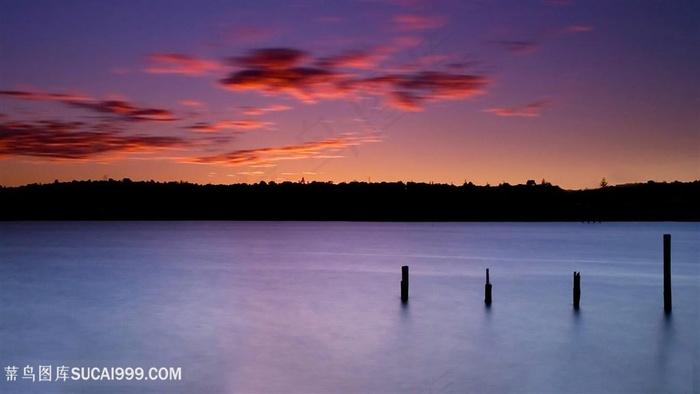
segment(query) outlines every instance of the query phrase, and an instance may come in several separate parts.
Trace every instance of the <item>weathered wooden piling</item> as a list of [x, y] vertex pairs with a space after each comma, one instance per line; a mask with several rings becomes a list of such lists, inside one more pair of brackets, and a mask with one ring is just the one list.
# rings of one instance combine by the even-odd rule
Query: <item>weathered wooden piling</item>
[[401, 299], [404, 303], [408, 300], [409, 288], [409, 267], [407, 266], [402, 266], [402, 270], [401, 291]]
[[580, 298], [581, 294], [580, 283], [580, 272], [578, 272], [574, 271], [573, 280], [573, 301], [574, 309], [578, 310], [580, 305]]
[[487, 306], [492, 304], [492, 286], [490, 283], [489, 273], [489, 269], [487, 267], [486, 272], [486, 276], [485, 293], [485, 297], [484, 301]]
[[664, 288], [663, 292], [664, 296], [664, 309], [666, 313], [670, 313], [672, 310], [672, 301], [671, 278], [671, 234], [663, 234], [663, 250], [664, 270], [663, 268], [664, 276]]

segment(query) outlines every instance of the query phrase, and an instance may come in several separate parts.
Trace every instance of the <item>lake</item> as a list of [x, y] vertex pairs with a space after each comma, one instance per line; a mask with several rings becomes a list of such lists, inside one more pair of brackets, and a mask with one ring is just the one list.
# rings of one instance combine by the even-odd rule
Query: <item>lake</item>
[[[0, 392], [375, 393], [696, 393], [700, 392], [700, 223], [375, 223], [329, 222], [0, 222]], [[59, 367], [74, 368], [180, 368], [180, 380], [57, 380]], [[663, 233], [672, 233], [673, 313], [663, 314]], [[401, 268], [410, 265], [410, 298], [404, 305], [400, 299]], [[581, 271], [581, 307], [577, 313], [572, 307], [573, 271]], [[493, 305], [484, 306], [485, 268], [493, 285]], [[38, 381], [41, 366], [51, 366], [51, 381]], [[8, 368], [17, 367], [15, 381]]]

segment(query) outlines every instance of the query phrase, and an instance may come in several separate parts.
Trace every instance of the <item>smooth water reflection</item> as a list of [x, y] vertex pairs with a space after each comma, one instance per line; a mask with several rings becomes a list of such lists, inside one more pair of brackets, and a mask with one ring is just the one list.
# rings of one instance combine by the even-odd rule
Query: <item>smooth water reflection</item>
[[[698, 392], [698, 287], [698, 224], [585, 224], [275, 223], [124, 223], [1, 223], [0, 330], [0, 361], [6, 365], [133, 366], [182, 366], [184, 380], [177, 382], [75, 382], [35, 383], [2, 381], [2, 392], [298, 392], [429, 393], [433, 392], [546, 393]], [[663, 314], [661, 272], [661, 234], [673, 233], [674, 312], [669, 316]], [[404, 304], [399, 299], [400, 266], [411, 265], [410, 300]], [[571, 304], [572, 271], [582, 271], [581, 310], [574, 311]], [[494, 302], [488, 309], [484, 304], [484, 268], [490, 268]]]

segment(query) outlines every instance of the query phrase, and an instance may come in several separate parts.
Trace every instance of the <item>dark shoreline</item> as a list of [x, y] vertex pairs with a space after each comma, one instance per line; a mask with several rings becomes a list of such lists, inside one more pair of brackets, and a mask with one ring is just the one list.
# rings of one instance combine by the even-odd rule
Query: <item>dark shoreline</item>
[[354, 221], [424, 221], [428, 222], [497, 221], [700, 221], [700, 181], [663, 183], [654, 182], [604, 187], [588, 190], [567, 190], [548, 184], [477, 186], [470, 183], [461, 186], [408, 182], [377, 183], [355, 182], [335, 184], [319, 182], [303, 183], [270, 183], [222, 185], [200, 185], [183, 182], [135, 182], [125, 179], [121, 181], [79, 181], [0, 188], [0, 220], [229, 220]]

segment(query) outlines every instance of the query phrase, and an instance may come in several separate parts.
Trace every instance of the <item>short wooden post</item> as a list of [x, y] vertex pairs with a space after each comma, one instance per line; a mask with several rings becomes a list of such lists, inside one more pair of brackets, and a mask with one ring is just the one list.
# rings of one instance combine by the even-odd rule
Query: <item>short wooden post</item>
[[663, 292], [664, 296], [664, 309], [666, 313], [670, 313], [672, 310], [672, 301], [671, 278], [671, 234], [664, 234], [663, 239], [663, 248], [664, 270], [664, 288]]
[[402, 266], [402, 270], [401, 291], [401, 299], [404, 303], [408, 300], [409, 288], [409, 267], [407, 266]]
[[578, 310], [580, 305], [580, 298], [581, 294], [580, 283], [580, 272], [578, 272], [574, 271], [573, 282], [573, 301], [574, 309]]
[[487, 306], [492, 304], [492, 286], [490, 283], [489, 273], [489, 269], [487, 267], [486, 272], [486, 276], [485, 293], [485, 297], [484, 301]]

